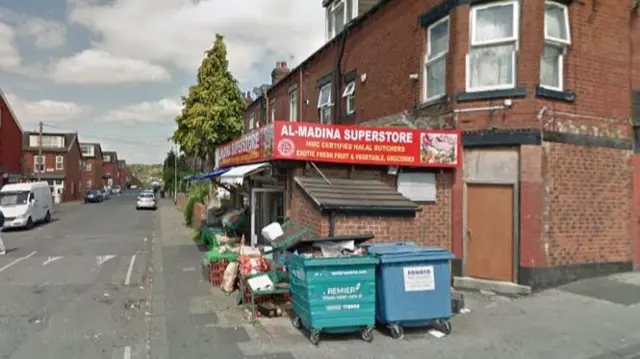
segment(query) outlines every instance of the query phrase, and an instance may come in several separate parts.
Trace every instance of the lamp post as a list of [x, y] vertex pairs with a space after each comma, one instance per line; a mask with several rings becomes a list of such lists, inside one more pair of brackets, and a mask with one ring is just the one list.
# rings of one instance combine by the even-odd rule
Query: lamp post
[[179, 150], [177, 142], [174, 147], [175, 148], [174, 165], [174, 203], [177, 203], [177, 189], [178, 185], [177, 178], [177, 173]]

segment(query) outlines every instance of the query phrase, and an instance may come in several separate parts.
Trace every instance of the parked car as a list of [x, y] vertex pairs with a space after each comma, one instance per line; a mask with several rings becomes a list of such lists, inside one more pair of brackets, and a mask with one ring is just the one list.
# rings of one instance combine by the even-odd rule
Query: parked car
[[4, 223], [4, 227], [9, 228], [24, 228], [31, 229], [35, 223], [42, 222], [50, 222], [53, 211], [53, 202], [51, 190], [47, 182], [35, 182], [29, 183], [8, 184], [3, 186], [0, 192], [0, 207], [5, 218]]
[[110, 191], [106, 189], [102, 189], [104, 190], [101, 190], [101, 194], [102, 194], [104, 200], [106, 200], [110, 199]]
[[116, 187], [113, 187], [111, 192], [113, 193], [111, 194], [119, 194], [123, 191], [122, 190], [120, 186], [115, 186]]
[[143, 192], [138, 195], [136, 204], [136, 208], [137, 210], [144, 209], [153, 209], [153, 210], [157, 209], [157, 200], [155, 196], [152, 192]]
[[88, 191], [85, 197], [85, 203], [91, 203], [102, 202], [104, 201], [104, 197], [102, 191], [98, 190], [92, 190]]

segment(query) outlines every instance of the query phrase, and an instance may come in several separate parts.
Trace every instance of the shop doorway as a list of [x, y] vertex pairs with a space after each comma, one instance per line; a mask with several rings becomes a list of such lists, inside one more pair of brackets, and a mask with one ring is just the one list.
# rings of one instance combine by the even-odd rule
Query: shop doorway
[[514, 185], [482, 184], [467, 184], [466, 193], [467, 201], [465, 262], [467, 276], [484, 279], [510, 282], [514, 280]]
[[285, 215], [284, 200], [284, 189], [279, 187], [268, 188], [252, 188], [250, 201], [251, 219], [251, 245], [254, 246], [259, 243], [261, 229], [270, 223], [277, 221], [283, 223]]

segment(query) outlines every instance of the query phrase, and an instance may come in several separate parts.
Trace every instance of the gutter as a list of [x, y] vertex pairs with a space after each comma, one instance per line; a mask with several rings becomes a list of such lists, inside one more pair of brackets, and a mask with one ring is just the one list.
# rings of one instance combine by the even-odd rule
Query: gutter
[[337, 212], [358, 212], [363, 213], [374, 212], [378, 213], [403, 214], [414, 214], [421, 211], [421, 208], [417, 207], [413, 208], [409, 207], [385, 206], [364, 206], [342, 205], [320, 205], [320, 210], [325, 213], [328, 212], [332, 215]]

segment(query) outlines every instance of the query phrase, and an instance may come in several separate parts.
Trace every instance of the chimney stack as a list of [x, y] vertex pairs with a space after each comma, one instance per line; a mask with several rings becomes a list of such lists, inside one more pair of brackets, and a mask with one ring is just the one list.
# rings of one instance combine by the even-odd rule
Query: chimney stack
[[251, 92], [249, 91], [245, 93], [245, 97], [244, 95], [246, 105], [249, 106], [253, 101], [253, 97], [252, 99]]
[[287, 62], [285, 61], [278, 61], [280, 62], [276, 62], [276, 66], [275, 67], [271, 73], [272, 82], [272, 86], [278, 82], [288, 75], [290, 71], [287, 66]]

